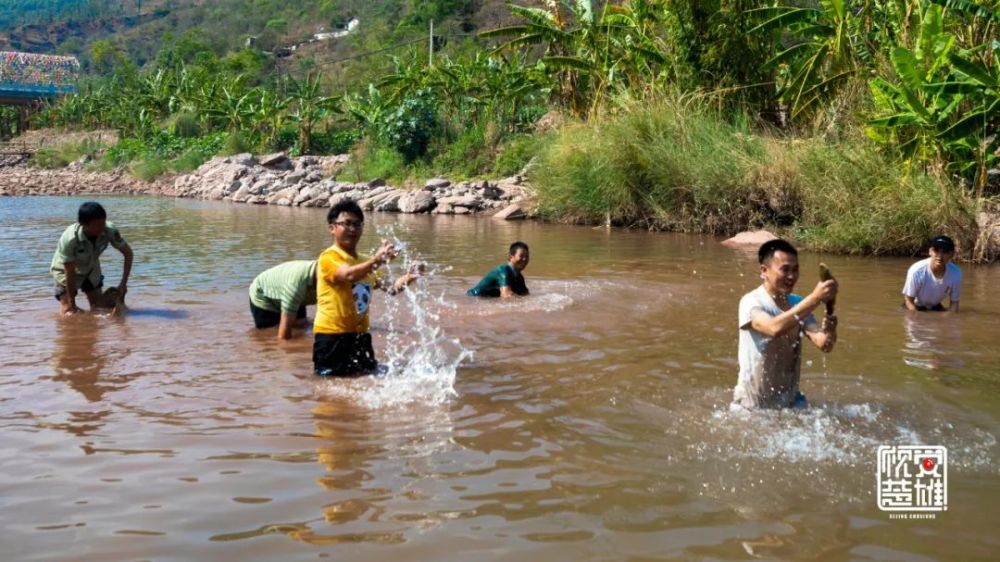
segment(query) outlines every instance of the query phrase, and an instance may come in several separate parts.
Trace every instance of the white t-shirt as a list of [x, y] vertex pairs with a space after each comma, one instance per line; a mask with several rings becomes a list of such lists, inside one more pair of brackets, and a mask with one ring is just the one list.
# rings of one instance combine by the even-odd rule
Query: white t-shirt
[[902, 291], [903, 295], [913, 298], [917, 306], [932, 307], [942, 303], [945, 297], [949, 297], [951, 303], [959, 302], [960, 292], [961, 272], [959, 267], [953, 263], [948, 263], [943, 278], [939, 279], [935, 277], [930, 268], [931, 258], [927, 258], [915, 263], [909, 268], [905, 284]]
[[[805, 325], [816, 324], [815, 316], [809, 315], [798, 328], [772, 338], [753, 330], [751, 326], [752, 318], [761, 311], [775, 317], [783, 313], [765, 289], [761, 286], [742, 297], [739, 307], [739, 358], [740, 370], [737, 384], [734, 390], [733, 406], [738, 408], [787, 407], [793, 404], [799, 391], [801, 356], [801, 340], [802, 330]], [[790, 307], [797, 305], [803, 298], [793, 293], [788, 299]]]

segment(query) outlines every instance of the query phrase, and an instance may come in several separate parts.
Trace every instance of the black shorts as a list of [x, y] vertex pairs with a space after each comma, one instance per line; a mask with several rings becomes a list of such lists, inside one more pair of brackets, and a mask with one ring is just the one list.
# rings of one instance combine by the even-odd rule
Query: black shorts
[[[102, 289], [104, 285], [103, 284], [104, 276], [102, 275], [98, 284], [95, 288], [88, 277], [79, 289], [85, 294], [90, 293], [94, 291]], [[54, 292], [55, 299], [61, 302], [64, 295], [66, 294], [67, 290], [66, 286], [57, 284], [55, 288], [55, 294]]]
[[928, 311], [935, 312], [941, 312], [946, 311], [944, 305], [940, 303], [931, 307], [925, 306], [917, 306], [917, 311], [928, 312]]
[[[250, 309], [256, 328], [261, 329], [274, 327], [279, 325], [281, 313], [261, 308], [250, 302]], [[306, 306], [302, 306], [298, 311], [297, 315], [297, 319], [302, 319], [306, 318]]]
[[314, 343], [313, 356], [315, 371], [319, 376], [347, 376], [374, 371], [378, 366], [372, 345], [372, 339], [370, 333], [350, 334], [316, 334]]

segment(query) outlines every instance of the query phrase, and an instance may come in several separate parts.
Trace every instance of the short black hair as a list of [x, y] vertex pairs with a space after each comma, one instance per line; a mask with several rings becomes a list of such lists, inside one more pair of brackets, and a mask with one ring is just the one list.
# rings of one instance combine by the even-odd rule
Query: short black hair
[[761, 245], [758, 251], [758, 260], [761, 265], [771, 260], [775, 253], [779, 251], [797, 256], [798, 252], [791, 243], [783, 239], [773, 239]]
[[930, 247], [950, 253], [955, 251], [955, 243], [951, 238], [945, 235], [938, 235], [930, 240]]
[[362, 210], [358, 203], [350, 199], [345, 199], [332, 206], [329, 211], [327, 217], [328, 224], [333, 224], [338, 218], [341, 213], [348, 213], [356, 215], [363, 223], [364, 219], [364, 215]]
[[509, 255], [511, 256], [515, 255], [518, 249], [522, 249], [525, 251], [529, 251], [528, 245], [522, 241], [516, 241], [510, 245], [509, 250]]
[[96, 220], [107, 220], [107, 215], [105, 210], [99, 203], [91, 201], [83, 203], [79, 208], [78, 213], [78, 222], [83, 225], [88, 224]]

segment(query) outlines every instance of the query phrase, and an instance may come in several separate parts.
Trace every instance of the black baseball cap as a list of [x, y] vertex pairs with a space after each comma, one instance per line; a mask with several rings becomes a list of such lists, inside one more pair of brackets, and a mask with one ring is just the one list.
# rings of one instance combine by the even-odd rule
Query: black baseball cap
[[951, 238], [945, 235], [938, 235], [931, 239], [930, 243], [930, 247], [945, 251], [946, 252], [955, 252], [955, 243]]

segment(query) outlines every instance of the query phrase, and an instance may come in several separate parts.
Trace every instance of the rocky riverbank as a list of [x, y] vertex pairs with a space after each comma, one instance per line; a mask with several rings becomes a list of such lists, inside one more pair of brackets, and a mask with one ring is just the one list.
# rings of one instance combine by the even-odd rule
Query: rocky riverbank
[[421, 189], [405, 189], [391, 186], [379, 179], [363, 183], [337, 181], [337, 174], [348, 160], [348, 155], [319, 157], [309, 156], [291, 158], [282, 153], [259, 157], [248, 154], [213, 158], [192, 173], [149, 183], [132, 178], [122, 171], [110, 172], [86, 171], [85, 162], [76, 162], [63, 169], [45, 170], [30, 167], [21, 162], [0, 168], [0, 195], [140, 194], [231, 201], [237, 203], [311, 207], [328, 207], [347, 199], [356, 200], [364, 210], [382, 212], [450, 214], [454, 215], [487, 214], [506, 219], [526, 218], [531, 212], [533, 193], [521, 175], [495, 181], [455, 182], [442, 178], [428, 180]]

